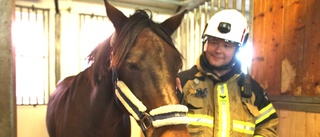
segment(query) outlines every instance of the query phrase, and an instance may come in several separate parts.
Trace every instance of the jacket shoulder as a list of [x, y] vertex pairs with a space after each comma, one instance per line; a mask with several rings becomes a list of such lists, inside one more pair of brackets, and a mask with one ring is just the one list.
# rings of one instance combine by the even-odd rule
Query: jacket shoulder
[[199, 71], [196, 66], [193, 66], [191, 69], [179, 72], [178, 75], [179, 78], [181, 82], [181, 86], [184, 87], [184, 86], [188, 80], [191, 80], [195, 78], [195, 74], [199, 72]]
[[271, 103], [268, 96], [266, 92], [257, 81], [252, 78], [251, 79], [251, 86], [252, 90], [256, 97], [254, 104], [260, 108], [263, 106], [267, 105]]

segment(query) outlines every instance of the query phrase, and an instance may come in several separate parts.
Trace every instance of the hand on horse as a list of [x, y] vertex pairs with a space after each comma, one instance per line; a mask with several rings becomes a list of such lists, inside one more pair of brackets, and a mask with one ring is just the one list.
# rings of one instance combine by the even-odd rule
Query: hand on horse
[[181, 104], [183, 97], [183, 93], [180, 79], [177, 77], [176, 80], [176, 94], [179, 101]]

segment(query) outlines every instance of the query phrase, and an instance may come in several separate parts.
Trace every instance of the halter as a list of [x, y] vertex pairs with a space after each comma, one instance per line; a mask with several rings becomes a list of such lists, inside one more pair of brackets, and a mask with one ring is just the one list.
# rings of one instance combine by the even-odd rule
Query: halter
[[115, 83], [115, 93], [117, 98], [130, 114], [138, 123], [144, 134], [146, 137], [146, 130], [150, 128], [152, 126], [156, 128], [164, 126], [172, 125], [185, 124], [189, 124], [189, 122], [186, 116], [187, 111], [188, 113], [188, 109], [186, 106], [178, 104], [161, 106], [152, 110], [149, 113], [145, 111], [148, 109], [146, 107], [131, 91], [126, 85], [123, 81], [119, 81], [118, 79], [116, 70], [112, 67], [113, 80], [112, 78], [114, 85]]

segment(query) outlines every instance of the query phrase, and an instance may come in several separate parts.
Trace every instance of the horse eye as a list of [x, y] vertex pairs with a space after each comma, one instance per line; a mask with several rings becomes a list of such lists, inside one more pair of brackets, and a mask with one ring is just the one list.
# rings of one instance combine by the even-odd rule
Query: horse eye
[[131, 70], [140, 70], [140, 68], [138, 64], [132, 63], [127, 63], [128, 68]]

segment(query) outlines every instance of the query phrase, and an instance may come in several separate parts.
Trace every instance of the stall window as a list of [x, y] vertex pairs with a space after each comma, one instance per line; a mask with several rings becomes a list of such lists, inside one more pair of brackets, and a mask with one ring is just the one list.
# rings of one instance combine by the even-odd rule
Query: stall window
[[96, 15], [90, 14], [79, 14], [80, 22], [80, 59], [80, 71], [84, 70], [85, 69], [91, 65], [89, 61], [88, 63], [87, 57], [96, 46], [110, 36], [111, 36], [114, 31], [114, 29], [113, 25], [109, 19], [105, 16]]
[[46, 104], [48, 99], [48, 92], [49, 88], [48, 84], [49, 78], [48, 72], [49, 68], [48, 59], [48, 43], [49, 35], [48, 31], [49, 15], [49, 9], [41, 9], [33, 7], [16, 6], [15, 19], [13, 23], [12, 30], [13, 46], [15, 47], [16, 69], [16, 101], [17, 105], [29, 105]]

